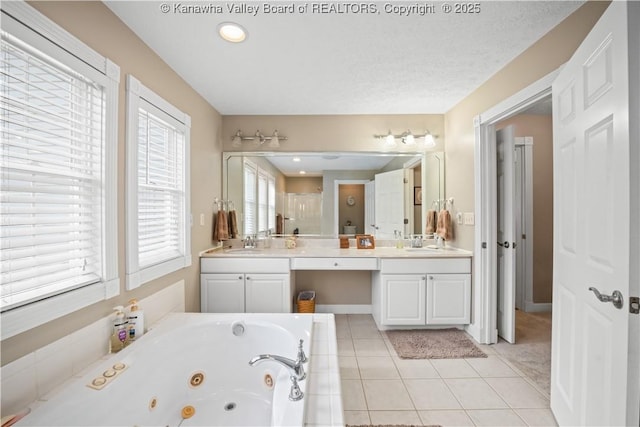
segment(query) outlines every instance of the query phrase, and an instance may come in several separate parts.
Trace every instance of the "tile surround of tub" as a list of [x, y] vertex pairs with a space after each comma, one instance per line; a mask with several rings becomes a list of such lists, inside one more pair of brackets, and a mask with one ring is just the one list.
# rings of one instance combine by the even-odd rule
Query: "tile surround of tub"
[[[82, 375], [86, 369], [109, 355], [109, 337], [112, 332], [112, 316], [109, 315], [81, 329], [18, 359], [2, 367], [0, 371], [1, 385], [1, 414], [15, 413], [29, 406], [37, 406], [38, 400], [44, 400], [71, 379]], [[156, 322], [171, 312], [185, 312], [184, 281], [180, 281], [152, 295], [139, 301], [139, 306], [144, 310], [147, 330], [153, 327]]]

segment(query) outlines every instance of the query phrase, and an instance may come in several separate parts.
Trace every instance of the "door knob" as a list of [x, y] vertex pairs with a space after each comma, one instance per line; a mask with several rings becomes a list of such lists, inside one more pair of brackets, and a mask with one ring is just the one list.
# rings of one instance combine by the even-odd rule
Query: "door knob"
[[594, 287], [589, 287], [589, 290], [593, 292], [600, 302], [612, 302], [617, 309], [621, 309], [623, 306], [623, 296], [621, 292], [617, 290], [613, 291], [612, 295], [606, 295], [602, 294]]

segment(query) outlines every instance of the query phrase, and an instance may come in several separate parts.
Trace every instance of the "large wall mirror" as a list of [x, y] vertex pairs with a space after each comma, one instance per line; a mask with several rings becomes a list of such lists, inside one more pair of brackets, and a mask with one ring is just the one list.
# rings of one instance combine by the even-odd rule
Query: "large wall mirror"
[[422, 234], [427, 210], [440, 208], [437, 202], [445, 197], [444, 152], [412, 153], [366, 153], [346, 152], [324, 153], [224, 152], [223, 157], [223, 198], [231, 202], [227, 209], [235, 209], [240, 235], [266, 233], [322, 237], [335, 237], [339, 235], [372, 234], [381, 239], [393, 238], [396, 230], [405, 235]]

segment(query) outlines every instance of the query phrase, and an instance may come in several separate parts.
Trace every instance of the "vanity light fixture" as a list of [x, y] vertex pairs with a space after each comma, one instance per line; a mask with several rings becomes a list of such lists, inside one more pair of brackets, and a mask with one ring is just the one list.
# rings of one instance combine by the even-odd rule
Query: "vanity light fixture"
[[272, 136], [266, 136], [257, 130], [253, 136], [244, 136], [241, 130], [238, 130], [232, 137], [232, 143], [233, 147], [241, 147], [243, 142], [251, 141], [258, 145], [264, 144], [265, 142], [269, 142], [268, 146], [271, 148], [279, 148], [282, 141], [286, 141], [288, 138], [279, 134], [277, 130], [275, 130]]
[[224, 22], [218, 25], [218, 32], [220, 36], [225, 40], [234, 43], [238, 43], [242, 42], [246, 39], [247, 35], [246, 31], [243, 27], [236, 23], [230, 22]]
[[400, 139], [402, 143], [408, 146], [416, 145], [416, 140], [422, 138], [423, 138], [424, 145], [426, 148], [430, 148], [435, 147], [435, 137], [428, 130], [423, 134], [419, 134], [415, 135], [409, 130], [408, 130], [399, 135], [393, 135], [390, 130], [387, 135], [374, 135], [374, 138], [379, 139], [384, 141], [385, 146], [391, 147], [396, 146], [396, 139]]

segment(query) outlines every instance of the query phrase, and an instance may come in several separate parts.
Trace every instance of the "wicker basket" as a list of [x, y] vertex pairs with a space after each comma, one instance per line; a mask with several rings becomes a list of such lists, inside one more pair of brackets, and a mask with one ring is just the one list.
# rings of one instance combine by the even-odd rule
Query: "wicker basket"
[[298, 294], [297, 299], [297, 309], [298, 313], [315, 313], [315, 291], [303, 291]]

